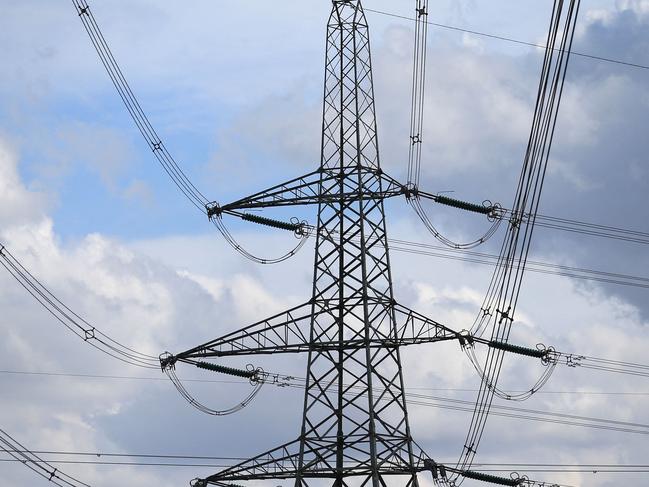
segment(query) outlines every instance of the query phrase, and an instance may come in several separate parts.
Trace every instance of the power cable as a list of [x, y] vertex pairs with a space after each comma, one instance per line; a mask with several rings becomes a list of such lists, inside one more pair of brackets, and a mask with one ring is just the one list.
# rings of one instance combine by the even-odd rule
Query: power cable
[[[569, 60], [580, 2], [576, 0], [555, 0], [553, 6], [531, 130], [509, 222], [509, 230], [502, 244], [499, 261], [502, 265], [496, 266], [481, 309], [469, 334], [480, 338], [487, 328], [491, 329], [490, 342], [507, 344], [519, 297], [524, 273], [529, 255], [532, 237], [544, 182]], [[506, 393], [497, 388], [505, 353], [503, 349], [489, 348], [483, 369], [483, 378], [461, 455], [456, 465], [456, 470], [462, 471], [470, 468], [477, 452], [496, 393], [503, 397]], [[455, 475], [454, 480], [463, 481]]]
[[[161, 166], [183, 195], [202, 213], [209, 216], [208, 207], [214, 205], [191, 181], [167, 149], [164, 143], [153, 127], [127, 81], [94, 17], [86, 0], [72, 0], [75, 9], [107, 73], [135, 124]], [[220, 215], [210, 216], [210, 220], [233, 248], [243, 256], [255, 262], [262, 264], [269, 264], [281, 262], [295, 255], [303, 246], [309, 234], [299, 233], [300, 242], [290, 251], [276, 258], [261, 258], [245, 250], [234, 238], [227, 229]]]
[[[127, 363], [141, 367], [155, 369], [159, 368], [159, 358], [154, 356], [142, 353], [118, 342], [100, 331], [73, 311], [52, 293], [37, 279], [4, 247], [0, 245], [0, 264], [54, 317], [77, 336], [104, 353]], [[567, 365], [578, 366], [589, 369], [643, 376], [649, 376], [649, 366], [575, 354], [557, 354], [557, 359], [561, 358], [568, 361]], [[472, 253], [479, 255], [489, 255], [485, 254]]]
[[[492, 405], [492, 414], [498, 416], [514, 419], [520, 419], [551, 424], [558, 424], [627, 433], [632, 433], [645, 435], [649, 434], [649, 424], [572, 414], [503, 405]], [[464, 412], [473, 412], [474, 401], [413, 392], [413, 389], [407, 389], [405, 395], [407, 404]], [[305, 387], [303, 378], [293, 377], [292, 380], [274, 384], [283, 388], [288, 387], [301, 390]], [[354, 392], [359, 387], [351, 387], [348, 395], [353, 398]], [[230, 411], [215, 413], [218, 415], [229, 414]], [[45, 373], [37, 373], [41, 376]], [[380, 393], [382, 389], [376, 389]], [[209, 411], [208, 414], [215, 414]], [[256, 394], [256, 389], [252, 394]]]
[[[471, 29], [463, 28], [442, 23], [427, 21], [428, 25], [440, 28], [474, 35], [492, 39], [540, 49], [547, 49], [544, 45], [518, 39], [511, 37], [493, 34], [488, 33]], [[637, 63], [623, 61], [618, 59], [605, 57], [576, 51], [572, 51], [571, 55], [594, 60], [636, 68], [649, 70], [649, 66]], [[408, 16], [380, 10], [368, 8], [364, 8], [365, 12], [370, 12], [381, 15], [397, 18], [414, 22], [419, 20]], [[559, 49], [553, 48], [555, 51]]]
[[82, 0], [72, 0], [84, 27], [105, 69], [135, 124], [162, 167], [185, 197], [201, 212], [206, 213], [205, 205], [210, 202], [192, 183], [168, 151], [165, 145], [153, 127], [134, 94], [113, 55], [86, 1]]
[[[166, 148], [140, 105], [110, 49], [86, 1], [82, 0], [72, 0], [75, 6], [87, 32], [109, 76], [131, 116], [154, 154], [171, 179], [181, 191], [202, 213], [206, 213], [206, 205], [211, 203], [194, 185]], [[608, 227], [571, 220], [544, 216], [539, 216], [539, 225], [566, 231], [575, 231], [589, 235], [616, 238], [606, 234], [614, 227]], [[236, 242], [221, 222], [214, 223], [230, 244], [245, 257], [264, 263], [280, 262], [292, 256], [300, 249], [301, 245], [279, 258], [262, 259], [244, 251], [243, 247]], [[638, 240], [634, 237], [647, 237], [640, 243], [649, 243], [649, 234], [638, 235], [634, 231], [630, 236], [617, 238], [634, 242]], [[581, 226], [593, 226], [591, 230], [569, 228], [574, 225]], [[423, 89], [423, 80], [419, 85], [419, 90]], [[623, 229], [616, 229], [624, 233], [629, 231]], [[419, 119], [419, 125], [423, 124], [423, 118]], [[426, 67], [422, 66], [420, 72]]]
[[[642, 288], [649, 288], [649, 278], [640, 276], [604, 271], [575, 266], [570, 266], [539, 261], [528, 261], [528, 271], [537, 273], [546, 274], [618, 285]], [[411, 242], [402, 240], [390, 239], [394, 245], [389, 246], [391, 251], [421, 255], [438, 258], [494, 266], [502, 266], [498, 255], [469, 251], [461, 249], [455, 250], [418, 242]], [[436, 250], [434, 252], [426, 249]]]
[[[481, 471], [506, 472], [513, 468], [523, 469], [527, 471], [553, 473], [569, 472], [598, 473], [649, 473], [649, 464], [568, 464], [546, 463], [491, 463], [475, 462], [474, 466], [481, 467]], [[48, 460], [50, 464], [105, 465], [136, 466], [167, 467], [190, 467], [229, 468], [236, 464], [174, 463], [130, 462], [125, 462], [94, 460]], [[175, 455], [119, 454], [80, 452], [58, 452], [47, 451], [43, 452], [32, 452], [39, 454], [62, 455], [70, 455], [106, 457], [113, 456], [131, 458], [159, 458], [202, 459], [219, 461], [224, 460], [244, 460], [243, 458], [225, 457], [210, 457]], [[0, 462], [16, 462], [21, 460], [11, 459], [0, 459]]]
[[411, 97], [410, 140], [408, 162], [408, 173], [407, 186], [414, 189], [418, 187], [420, 174], [423, 124], [424, 120], [426, 66], [427, 56], [427, 31], [428, 25], [426, 21], [428, 14], [428, 0], [416, 0], [416, 7], [415, 32]]
[[[24, 371], [18, 370], [0, 370], [0, 374], [11, 375], [18, 375], [52, 377], [95, 379], [122, 380], [144, 381], [167, 382], [168, 378], [162, 377], [128, 376], [116, 375], [94, 374]], [[551, 391], [543, 390], [536, 393], [542, 395], [586, 395], [619, 396], [649, 396], [649, 391], [645, 392], [633, 391], [634, 392], [614, 391], [567, 390]], [[404, 389], [407, 392], [421, 390], [447, 392], [464, 392], [471, 393], [478, 392], [478, 389], [456, 388], [424, 387], [415, 387], [411, 386]], [[243, 380], [196, 379], [186, 378], [182, 378], [183, 382], [189, 382], [211, 384], [231, 384], [248, 385], [249, 381]], [[512, 392], [525, 392], [521, 390]]]
[[90, 487], [89, 485], [71, 476], [66, 474], [50, 464], [28, 449], [5, 431], [0, 428], [0, 451], [3, 451], [12, 457], [12, 459], [21, 463], [38, 475], [46, 479], [51, 483], [60, 487]]
[[72, 310], [58, 298], [21, 264], [4, 246], [0, 244], [0, 263], [11, 276], [59, 322], [78, 337], [101, 352], [123, 362], [140, 367], [152, 369], [159, 369], [159, 361], [157, 357], [137, 351], [111, 338]]

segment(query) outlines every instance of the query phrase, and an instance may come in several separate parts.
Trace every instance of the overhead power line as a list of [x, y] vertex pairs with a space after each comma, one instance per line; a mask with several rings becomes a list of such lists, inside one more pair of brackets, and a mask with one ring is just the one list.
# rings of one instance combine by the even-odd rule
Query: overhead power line
[[[82, 318], [52, 293], [11, 254], [4, 246], [0, 246], [0, 264], [55, 318], [78, 336], [99, 350], [123, 361], [138, 366], [147, 368], [158, 369], [159, 363], [158, 358], [138, 352], [114, 340], [101, 332]], [[641, 364], [570, 354], [559, 354], [568, 365], [573, 366], [577, 365], [583, 368], [643, 377], [649, 377], [649, 366]], [[596, 277], [591, 276], [588, 278], [612, 282], [616, 282], [610, 277], [625, 277], [624, 275], [592, 271], [570, 267], [552, 265], [560, 271], [550, 271], [538, 268], [537, 272], [552, 272], [562, 275], [580, 277], [567, 271], [579, 270], [597, 273]], [[493, 264], [496, 258], [496, 267], [503, 265], [499, 257], [481, 253], [464, 251], [471, 256], [467, 259], [476, 262]], [[527, 262], [533, 266], [551, 266], [549, 264], [532, 261]], [[646, 287], [647, 279], [629, 276], [625, 278], [641, 279], [645, 282], [635, 284]], [[486, 257], [493, 261], [489, 262], [474, 259], [473, 256]], [[445, 258], [457, 258], [451, 255], [437, 254]], [[420, 250], [402, 249], [417, 253], [425, 253]], [[427, 247], [424, 243], [417, 245]], [[392, 250], [403, 250], [398, 248]], [[396, 242], [409, 243], [404, 241]]]
[[120, 361], [143, 368], [159, 369], [159, 361], [157, 357], [137, 351], [113, 339], [102, 332], [66, 305], [45, 286], [4, 247], [4, 245], [0, 244], [0, 265], [35, 299], [60, 323], [82, 340], [99, 351]]
[[[528, 471], [542, 473], [612, 473], [649, 473], [649, 465], [643, 464], [563, 464], [541, 463], [481, 463], [477, 462], [473, 464], [482, 471], [491, 472], [507, 472], [513, 469], [524, 469]], [[56, 460], [48, 459], [49, 464], [97, 465], [118, 466], [192, 468], [227, 468], [236, 464], [232, 463], [226, 464], [206, 463], [179, 463], [135, 461], [131, 462], [123, 461], [83, 460]], [[163, 458], [212, 459], [216, 461], [232, 459], [228, 457], [204, 457], [184, 456], [112, 454], [113, 456], [131, 458]], [[111, 456], [111, 454], [101, 453], [69, 453], [73, 455], [102, 456]], [[67, 452], [32, 452], [39, 454], [60, 454], [67, 455]], [[19, 462], [19, 459], [0, 459], [0, 462]]]
[[[437, 22], [427, 21], [428, 25], [448, 30], [465, 33], [515, 44], [542, 49], [546, 49], [545, 45], [522, 40], [511, 37], [493, 34], [472, 29], [464, 28], [459, 27]], [[597, 55], [575, 51], [571, 51], [571, 55], [593, 60], [616, 64], [639, 69], [649, 70], [649, 65], [624, 61], [618, 59], [605, 57]], [[377, 14], [415, 22], [417, 19], [407, 16], [381, 10], [365, 8], [365, 11]], [[559, 49], [553, 49], [556, 51]]]
[[[145, 119], [106, 44], [85, 0], [73, 0], [78, 14], [119, 93], [153, 152], [161, 152], [160, 162], [185, 195], [218, 226], [224, 212], [267, 226], [293, 231], [304, 238], [303, 225], [297, 221], [290, 224], [268, 218], [235, 212], [249, 209], [318, 204], [318, 217], [312, 294], [306, 303], [174, 355], [166, 353], [159, 362], [184, 397], [204, 412], [222, 413], [200, 405], [175, 376], [176, 365], [182, 363], [247, 378], [260, 386], [255, 369], [239, 370], [203, 360], [215, 357], [309, 352], [306, 379], [291, 379], [281, 385], [305, 389], [301, 432], [296, 440], [256, 456], [234, 467], [194, 481], [194, 486], [222, 485], [243, 480], [293, 478], [306, 484], [306, 478], [331, 477], [341, 484], [347, 476], [360, 476], [359, 482], [380, 484], [384, 476], [408, 474], [416, 484], [416, 473], [429, 470], [436, 486], [455, 484], [466, 478], [513, 486], [540, 484], [524, 476], [498, 477], [471, 470], [490, 414], [521, 419], [631, 433], [649, 434], [649, 425], [492, 404], [495, 396], [511, 398], [497, 387], [506, 353], [512, 352], [542, 359], [547, 371], [565, 359], [615, 372], [645, 374], [644, 369], [631, 369], [630, 364], [555, 353], [554, 349], [534, 350], [508, 343], [528, 258], [573, 40], [580, 0], [554, 0], [530, 135], [502, 249], [480, 313], [466, 336], [403, 306], [394, 299], [383, 200], [404, 194], [414, 208], [419, 206], [418, 195], [385, 174], [380, 169], [368, 27], [360, 0], [335, 0], [327, 27], [324, 102], [320, 167], [314, 171], [224, 206], [208, 201], [183, 175]], [[489, 344], [476, 403], [404, 392], [399, 346], [458, 340], [465, 351], [476, 343]], [[473, 413], [461, 455], [454, 466], [439, 465], [426, 455], [409, 435], [407, 403]], [[437, 232], [422, 210], [417, 213], [434, 236], [450, 246], [460, 247]], [[219, 226], [227, 241], [239, 252], [258, 263], [269, 263], [245, 251]], [[416, 10], [420, 18], [427, 18], [428, 0], [421, 1]], [[479, 245], [494, 233], [500, 217], [486, 236], [463, 246]], [[404, 334], [394, 334], [400, 325], [396, 317], [408, 319]], [[475, 207], [456, 200], [451, 206], [475, 211]], [[304, 322], [311, 324], [308, 334], [301, 328]], [[293, 250], [273, 262], [294, 256]], [[368, 373], [357, 372], [360, 364]], [[489, 329], [489, 340], [481, 337]]]
[[[11, 375], [71, 378], [92, 379], [121, 380], [167, 382], [168, 378], [162, 377], [129, 376], [117, 375], [89, 374], [54, 372], [22, 371], [18, 370], [0, 370], [0, 374]], [[541, 390], [536, 393], [540, 395], [567, 395], [622, 396], [649, 396], [649, 391], [644, 392], [640, 391], [626, 392], [628, 391], [603, 391], [581, 390]], [[406, 392], [421, 391], [452, 392], [457, 393], [465, 392], [470, 393], [478, 392], [478, 389], [460, 388], [436, 387], [410, 386], [405, 388]], [[249, 381], [242, 379], [238, 380], [216, 379], [199, 379], [183, 378], [184, 382], [202, 383], [211, 384], [230, 384], [249, 385]], [[511, 391], [514, 392], [524, 392], [522, 391]]]
[[[618, 432], [649, 435], [649, 424], [629, 421], [624, 421], [607, 418], [599, 418], [588, 416], [504, 405], [492, 405], [492, 415], [513, 419], [523, 420], [603, 430]], [[406, 402], [411, 405], [463, 412], [473, 412], [474, 401], [424, 394], [413, 389], [405, 389]], [[304, 379], [296, 377], [289, 383], [284, 383], [283, 387], [290, 387], [296, 389], [304, 389]], [[51, 376], [60, 374], [44, 373], [35, 374]], [[111, 378], [115, 376], [93, 376], [100, 378]], [[192, 380], [196, 382], [220, 382], [218, 381], [206, 381]], [[146, 380], [156, 380], [156, 378], [139, 378]], [[355, 392], [348, 392], [352, 398]], [[183, 381], [190, 382], [191, 380], [183, 379]], [[24, 373], [33, 375], [34, 373]]]
[[54, 485], [61, 487], [89, 487], [91, 486], [61, 471], [33, 452], [28, 449], [5, 431], [0, 428], [0, 451], [3, 451], [12, 457], [10, 460], [19, 462]]
[[[540, 261], [529, 260], [527, 270], [537, 273], [546, 274], [617, 285], [642, 288], [649, 288], [649, 278], [627, 274], [592, 269], [576, 266], [570, 266]], [[461, 249], [454, 249], [418, 242], [396, 239], [390, 239], [390, 250], [403, 253], [408, 253], [458, 261], [494, 266], [500, 266], [498, 255]]]

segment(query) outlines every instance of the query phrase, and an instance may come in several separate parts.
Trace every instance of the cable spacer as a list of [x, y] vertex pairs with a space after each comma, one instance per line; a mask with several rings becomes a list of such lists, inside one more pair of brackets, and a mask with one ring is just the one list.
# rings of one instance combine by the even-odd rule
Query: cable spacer
[[569, 367], [574, 368], [582, 365], [581, 364], [580, 362], [586, 357], [579, 355], [569, 354], [564, 356], [565, 358], [565, 364]]
[[512, 211], [511, 216], [509, 220], [510, 226], [515, 229], [515, 228], [519, 228], [521, 224], [523, 221], [523, 216], [521, 212], [516, 211]]
[[83, 14], [89, 15], [89, 6], [85, 6], [87, 7], [78, 7], [79, 12], [79, 16], [85, 15]]
[[501, 315], [501, 317], [498, 324], [502, 324], [503, 321], [506, 320], [510, 321], [512, 324], [514, 320], [513, 316], [510, 316], [511, 306], [509, 306], [506, 311], [502, 311], [498, 309], [496, 309], [496, 313]]
[[95, 338], [95, 328], [93, 327], [94, 328], [84, 329], [84, 341], [87, 341]]

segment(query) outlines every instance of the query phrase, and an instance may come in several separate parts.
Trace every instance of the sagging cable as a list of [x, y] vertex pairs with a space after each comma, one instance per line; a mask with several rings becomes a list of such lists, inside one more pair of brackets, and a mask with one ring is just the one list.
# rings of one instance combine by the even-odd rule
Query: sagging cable
[[157, 359], [153, 356], [136, 350], [120, 343], [102, 332], [70, 308], [55, 295], [28, 270], [17, 258], [12, 255], [4, 245], [0, 244], [0, 266], [4, 267], [11, 276], [56, 320], [86, 343], [100, 351], [120, 361], [143, 368], [157, 368]]
[[98, 56], [107, 73], [135, 124], [161, 166], [178, 188], [198, 210], [204, 211], [204, 204], [209, 201], [203, 194], [191, 181], [169, 152], [162, 140], [153, 127], [126, 79], [124, 74], [112, 53], [86, 0], [71, 0]]
[[[561, 487], [557, 484], [532, 480], [526, 475], [521, 475], [517, 472], [511, 472], [509, 477], [500, 476], [467, 469], [459, 469], [447, 466], [437, 463], [431, 459], [424, 459], [424, 466], [432, 475], [434, 484], [439, 487], [458, 487], [458, 483], [462, 483], [463, 479], [469, 479], [491, 484], [508, 486], [513, 487]], [[454, 474], [454, 479], [449, 478], [449, 474]]]
[[551, 376], [558, 362], [553, 358], [555, 354], [554, 348], [539, 344], [536, 349], [529, 348], [493, 340], [486, 342], [487, 346], [493, 349], [525, 356], [536, 358], [540, 358], [542, 363], [545, 367], [544, 371], [534, 385], [529, 389], [521, 393], [507, 392], [497, 387], [496, 383], [487, 376], [476, 355], [473, 341], [465, 337], [466, 341], [461, 343], [462, 347], [474, 368], [487, 388], [500, 398], [509, 401], [524, 401], [540, 390], [547, 382]]
[[206, 206], [209, 219], [216, 227], [231, 246], [242, 255], [252, 261], [261, 264], [273, 264], [282, 262], [294, 256], [304, 245], [308, 239], [311, 233], [306, 222], [293, 218], [290, 223], [250, 214], [248, 213], [240, 213], [229, 211], [227, 213], [241, 218], [244, 220], [253, 222], [286, 230], [292, 231], [299, 240], [296, 246], [286, 253], [278, 257], [272, 258], [263, 258], [253, 254], [240, 245], [228, 230], [223, 222], [222, 216], [223, 212], [217, 203], [212, 203]]
[[200, 368], [235, 376], [248, 378], [253, 389], [242, 401], [228, 408], [222, 409], [215, 409], [207, 406], [196, 399], [184, 386], [176, 374], [175, 370], [176, 358], [168, 353], [160, 355], [160, 362], [162, 369], [172, 382], [183, 398], [193, 407], [206, 414], [216, 416], [223, 416], [233, 414], [245, 408], [254, 398], [259, 392], [266, 381], [260, 379], [264, 374], [262, 368], [255, 368], [249, 365], [247, 370], [236, 369], [205, 362], [188, 362], [193, 364]]
[[89, 487], [91, 486], [65, 473], [58, 468], [53, 466], [33, 451], [28, 449], [5, 431], [0, 428], [0, 450], [6, 453], [13, 458], [53, 485], [61, 487]]
[[455, 479], [459, 478], [477, 480], [482, 482], [513, 487], [543, 485], [547, 487], [559, 487], [555, 484], [541, 484], [531, 480], [526, 476], [522, 476], [517, 472], [512, 472], [509, 477], [498, 476], [481, 472], [465, 469], [464, 470], [446, 466], [431, 459], [424, 459], [424, 466], [431, 474], [435, 485], [441, 487], [457, 487], [457, 480], [449, 478], [449, 474], [454, 474]]
[[[491, 238], [496, 233], [503, 219], [498, 216], [493, 216], [498, 214], [491, 210], [488, 212], [479, 212], [487, 215], [491, 222], [491, 226], [484, 235], [477, 239], [466, 243], [458, 243], [446, 237], [439, 231], [435, 227], [423, 208], [418, 197], [412, 197], [407, 200], [422, 222], [432, 235], [445, 245], [454, 249], [471, 249], [477, 247]], [[454, 200], [459, 202], [461, 200]]]
[[[532, 127], [512, 209], [512, 216], [527, 215], [526, 225], [520, 225], [518, 217], [511, 221], [510, 230], [503, 241], [499, 263], [506, 264], [502, 269], [499, 265], [494, 273], [483, 309], [488, 309], [497, 304], [500, 309], [508, 309], [508, 314], [513, 315], [519, 298], [527, 261], [529, 255], [534, 227], [546, 174], [566, 72], [574, 35], [580, 0], [554, 0], [542, 70], [538, 89]], [[494, 392], [490, 387], [497, 383], [502, 369], [505, 351], [489, 348], [485, 365], [486, 379], [482, 382], [465, 442], [457, 466], [462, 470], [470, 469], [483, 435]], [[511, 331], [511, 322], [492, 316], [491, 340], [507, 342]]]

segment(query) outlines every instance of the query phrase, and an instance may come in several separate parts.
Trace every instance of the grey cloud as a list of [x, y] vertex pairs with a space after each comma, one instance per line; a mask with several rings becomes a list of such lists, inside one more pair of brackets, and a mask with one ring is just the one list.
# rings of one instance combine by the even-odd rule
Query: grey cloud
[[[96, 235], [76, 243], [61, 243], [49, 224], [31, 215], [17, 217], [20, 204], [11, 202], [9, 215], [27, 227], [5, 233], [40, 275], [84, 315], [105, 322], [118, 336], [137, 336], [137, 342], [150, 348], [190, 346], [241, 326], [268, 307], [284, 305], [309, 295], [309, 259], [307, 249], [296, 261], [270, 269], [251, 269], [215, 237], [179, 237], [163, 241], [133, 242], [128, 246]], [[26, 442], [49, 448], [112, 449], [248, 456], [297, 436], [300, 391], [269, 390], [240, 415], [223, 420], [202, 417], [187, 407], [166, 384], [141, 386], [135, 383], [33, 382], [29, 379], [7, 382], [14, 394], [1, 397], [5, 425]], [[465, 59], [453, 59], [452, 46], [442, 45], [430, 53], [438, 64], [435, 83], [439, 90], [456, 90], [447, 102], [434, 94], [428, 103], [438, 121], [425, 182], [433, 189], [455, 189], [463, 195], [497, 196], [507, 202], [525, 141], [525, 101], [530, 102], [535, 84], [537, 54], [515, 59], [467, 50]], [[544, 212], [630, 226], [645, 219], [644, 138], [630, 127], [645, 127], [644, 87], [634, 75], [596, 71], [571, 77], [555, 153], [561, 169], [549, 177]], [[522, 343], [538, 339], [566, 350], [644, 362], [646, 346], [645, 296], [529, 274], [520, 308], [530, 325], [515, 332]], [[642, 462], [643, 437], [491, 418], [481, 459], [561, 462]], [[43, 370], [89, 370], [110, 374], [124, 370], [102, 359], [54, 326], [23, 292], [2, 275], [3, 353], [6, 367], [32, 368], [36, 359]], [[400, 254], [393, 257], [398, 298], [439, 320], [470, 319], [470, 291], [481, 293], [490, 270]], [[391, 31], [383, 51], [406, 75], [386, 77], [390, 64], [377, 61], [378, 104], [386, 165], [397, 172], [403, 148], [391, 142], [400, 132], [407, 141], [407, 105], [388, 100], [407, 83], [407, 56], [398, 47], [408, 33]], [[586, 241], [539, 232], [538, 253], [588, 266], [626, 266], [634, 273], [644, 266], [643, 248], [622, 247], [617, 243]], [[472, 389], [477, 381], [458, 350], [451, 347], [425, 349], [420, 356], [407, 357], [407, 385]], [[297, 123], [319, 111], [306, 102], [303, 115], [282, 105], [300, 100], [298, 94], [249, 111], [263, 143], [252, 147], [253, 155], [269, 143], [275, 159], [306, 160], [310, 142], [295, 139], [295, 124], [281, 124], [273, 135], [272, 114], [280, 110]], [[416, 436], [435, 457], [453, 458], [461, 446], [467, 416], [422, 406], [411, 409]], [[607, 396], [575, 400], [571, 396], [537, 395], [525, 407], [646, 421], [646, 397]], [[200, 472], [139, 471], [84, 469], [94, 485], [181, 485]], [[631, 392], [642, 387], [640, 382], [615, 376], [591, 375], [579, 370], [560, 369], [547, 387], [552, 390], [590, 389]], [[220, 385], [196, 390], [217, 405], [232, 399], [240, 389]], [[505, 385], [527, 385], [539, 366], [508, 367]], [[551, 476], [575, 485], [617, 485], [604, 475]], [[430, 239], [407, 217], [390, 225], [398, 235], [420, 240]], [[458, 216], [446, 214], [445, 226], [461, 233], [474, 233], [482, 222], [457, 224]], [[30, 473], [13, 467], [9, 472], [10, 485], [31, 485]], [[262, 233], [242, 236], [274, 249], [285, 243]], [[263, 362], [264, 367], [301, 371], [299, 361]], [[35, 201], [14, 176], [25, 202]], [[482, 77], [492, 97], [483, 101]], [[473, 133], [458, 133], [464, 119]], [[462, 147], [443, 147], [447, 136]], [[477, 168], [485, 157], [492, 163], [484, 170]], [[502, 112], [496, 116], [488, 111], [494, 103]], [[596, 121], [585, 133], [581, 122]], [[642, 478], [628, 477], [624, 481], [642, 483]], [[461, 101], [480, 100], [477, 107]], [[497, 88], [508, 80], [508, 91]], [[600, 190], [603, 184], [610, 188], [603, 196]], [[471, 170], [478, 181], [464, 175]], [[628, 174], [641, 180], [629, 182]]]

